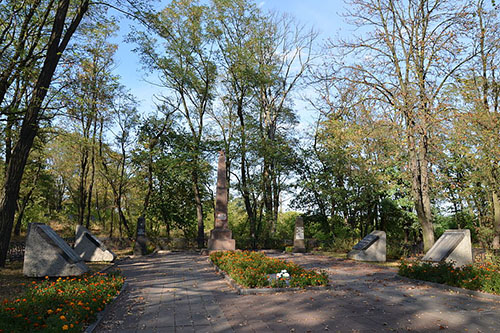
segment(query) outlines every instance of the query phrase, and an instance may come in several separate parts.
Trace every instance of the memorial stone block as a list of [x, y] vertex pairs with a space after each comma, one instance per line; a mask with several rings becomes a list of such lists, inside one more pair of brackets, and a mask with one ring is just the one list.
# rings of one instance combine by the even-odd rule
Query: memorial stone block
[[355, 260], [364, 261], [386, 262], [386, 232], [376, 230], [366, 236], [359, 242], [358, 242], [348, 254], [348, 258]]
[[78, 225], [76, 229], [75, 242], [74, 251], [85, 261], [114, 261], [116, 255], [110, 250], [97, 238], [87, 229], [83, 225]]
[[304, 225], [302, 216], [298, 216], [296, 219], [295, 228], [294, 242], [293, 251], [295, 253], [302, 253], [306, 252], [306, 249], [304, 237]]
[[422, 259], [423, 261], [438, 262], [452, 262], [456, 268], [473, 262], [470, 230], [465, 229], [463, 230], [446, 230], [445, 232], [438, 240]]
[[134, 247], [134, 255], [146, 255], [147, 253], [147, 239], [146, 234], [145, 217], [141, 215], [138, 219], [137, 224], [136, 235], [136, 239]]
[[85, 273], [90, 270], [76, 253], [61, 237], [57, 235], [53, 229], [46, 225], [38, 223], [31, 223], [28, 228], [28, 233], [26, 239], [26, 244], [23, 267], [23, 275], [30, 277], [78, 276]]

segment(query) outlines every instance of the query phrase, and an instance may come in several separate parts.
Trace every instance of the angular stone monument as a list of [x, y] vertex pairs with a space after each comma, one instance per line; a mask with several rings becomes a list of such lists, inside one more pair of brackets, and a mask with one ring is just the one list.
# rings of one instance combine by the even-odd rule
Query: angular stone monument
[[138, 219], [137, 224], [136, 235], [136, 239], [133, 252], [134, 252], [134, 255], [146, 255], [147, 253], [147, 242], [148, 240], [146, 236], [146, 232], [145, 217], [141, 215]]
[[464, 266], [473, 262], [470, 230], [466, 229], [461, 230], [446, 230], [443, 234], [422, 259], [423, 261], [438, 262], [446, 261], [447, 262], [452, 262], [455, 267]]
[[386, 262], [386, 233], [382, 231], [375, 230], [366, 236], [359, 242], [355, 245], [351, 251], [347, 255], [349, 259], [363, 261]]
[[215, 220], [215, 224], [214, 229], [211, 230], [210, 237], [208, 241], [208, 251], [235, 250], [235, 241], [232, 237], [232, 233], [228, 226], [227, 210], [228, 200], [228, 196], [226, 174], [225, 154], [224, 151], [219, 151], [217, 180], [216, 195]]
[[101, 261], [110, 262], [115, 260], [116, 255], [110, 250], [97, 238], [87, 229], [83, 225], [78, 225], [76, 228], [75, 242], [74, 251], [85, 261], [91, 262], [94, 261]]
[[89, 269], [82, 260], [71, 247], [48, 226], [40, 223], [31, 223], [28, 227], [28, 233], [26, 239], [26, 243], [23, 268], [23, 275], [30, 277], [77, 276], [86, 273]]
[[296, 253], [302, 253], [306, 252], [306, 249], [304, 237], [304, 224], [302, 216], [297, 216], [295, 224], [295, 230], [294, 239], [293, 252]]

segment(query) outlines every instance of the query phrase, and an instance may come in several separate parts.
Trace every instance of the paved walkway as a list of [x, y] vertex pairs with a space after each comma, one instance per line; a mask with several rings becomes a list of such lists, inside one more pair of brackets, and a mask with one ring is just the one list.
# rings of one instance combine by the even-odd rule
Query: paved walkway
[[308, 267], [327, 269], [334, 289], [323, 291], [308, 291], [239, 296], [214, 271], [209, 265], [206, 257], [193, 253], [170, 253], [143, 258], [129, 259], [119, 264], [129, 284], [128, 289], [112, 307], [108, 314], [98, 327], [96, 332], [311, 332], [336, 331], [345, 332], [416, 331], [423, 332], [444, 330], [454, 332], [500, 332], [500, 301], [475, 297], [448, 291], [421, 283], [414, 283], [398, 279], [394, 269], [313, 255], [277, 255]]

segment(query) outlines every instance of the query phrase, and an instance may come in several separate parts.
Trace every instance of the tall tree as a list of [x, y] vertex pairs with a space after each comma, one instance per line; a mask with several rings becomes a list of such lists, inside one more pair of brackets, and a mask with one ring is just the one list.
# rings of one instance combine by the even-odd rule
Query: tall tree
[[[408, 167], [414, 204], [423, 234], [424, 248], [426, 252], [434, 243], [434, 234], [432, 218], [430, 182], [432, 174], [431, 157], [436, 138], [436, 131], [439, 127], [442, 112], [446, 109], [442, 96], [443, 88], [460, 66], [470, 59], [470, 53], [464, 52], [465, 48], [461, 43], [461, 20], [467, 15], [465, 3], [445, 0], [413, 0], [401, 1], [355, 0], [350, 2], [351, 6], [348, 16], [354, 25], [366, 33], [356, 37], [351, 41], [341, 41], [330, 45], [340, 52], [337, 65], [337, 72], [331, 76], [357, 84], [365, 89], [367, 98], [378, 102], [377, 112], [390, 112], [401, 121], [401, 128], [404, 132], [408, 159]], [[354, 53], [359, 60], [352, 60]]]
[[[35, 31], [37, 50], [41, 50], [43, 64], [36, 78], [33, 83], [28, 102], [19, 113], [22, 119], [18, 137], [10, 153], [6, 168], [5, 179], [0, 194], [0, 266], [4, 266], [9, 245], [20, 186], [25, 166], [38, 129], [42, 107], [56, 69], [60, 59], [70, 40], [88, 9], [90, 0], [82, 0], [71, 5], [71, 0], [59, 0], [56, 4], [52, 1], [43, 2], [39, 1], [29, 2], [24, 2], [20, 5], [17, 1], [8, 2], [2, 5], [2, 13], [8, 17], [7, 23], [21, 16], [24, 21], [20, 30], [17, 24], [6, 24], [2, 26], [3, 31], [2, 38], [13, 36], [2, 47], [3, 52], [7, 50], [14, 54], [10, 62], [2, 63], [1, 71], [3, 78], [0, 83], [0, 105], [4, 103], [4, 97], [11, 81], [10, 74], [14, 72], [12, 66], [18, 69], [18, 74], [24, 70], [23, 66], [18, 67], [21, 55], [26, 55], [26, 61], [31, 61], [35, 57], [39, 57], [38, 52], [31, 52], [30, 58], [30, 47], [25, 42], [28, 36], [32, 36], [30, 29]], [[47, 29], [50, 31], [49, 38], [45, 38], [42, 33]], [[33, 14], [39, 7], [43, 8], [39, 16]], [[25, 12], [29, 15], [18, 15]]]
[[[197, 239], [199, 248], [204, 247], [204, 231], [203, 192], [201, 169], [202, 160], [205, 120], [208, 111], [212, 106], [213, 97], [216, 79], [216, 72], [214, 44], [207, 31], [207, 7], [199, 4], [196, 0], [179, 0], [172, 3], [156, 15], [149, 18], [148, 33], [134, 32], [130, 39], [138, 43], [140, 55], [144, 62], [151, 70], [158, 71], [161, 84], [167, 89], [162, 99], [169, 109], [175, 110], [182, 115], [187, 129], [191, 135], [192, 141], [188, 145], [193, 192], [197, 210], [198, 234]], [[158, 43], [151, 35], [152, 33], [160, 38]]]

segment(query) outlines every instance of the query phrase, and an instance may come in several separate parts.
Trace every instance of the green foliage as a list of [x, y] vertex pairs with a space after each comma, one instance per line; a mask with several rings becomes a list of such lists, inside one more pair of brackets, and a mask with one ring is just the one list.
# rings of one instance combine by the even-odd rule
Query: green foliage
[[328, 275], [324, 272], [318, 273], [314, 271], [305, 269], [295, 264], [281, 260], [265, 256], [265, 254], [257, 252], [243, 251], [232, 252], [226, 251], [219, 251], [210, 254], [210, 258], [214, 264], [227, 273], [238, 283], [243, 286], [248, 288], [263, 287], [273, 287], [268, 279], [270, 274], [275, 274], [285, 270], [290, 274], [289, 283], [289, 287], [324, 286], [328, 284]]
[[453, 267], [453, 263], [443, 262], [437, 264], [421, 262], [419, 263], [410, 263], [402, 260], [399, 269], [399, 274], [411, 278], [439, 283], [446, 284], [452, 286], [491, 293], [500, 294], [500, 266], [496, 263], [487, 262], [483, 264], [469, 265], [457, 268]]
[[3, 301], [0, 308], [0, 327], [7, 332], [30, 332], [40, 330], [44, 332], [59, 332], [63, 331], [74, 332], [81, 332], [84, 327], [95, 319], [97, 313], [103, 310], [106, 305], [119, 293], [124, 281], [123, 277], [118, 273], [105, 274], [97, 273], [90, 275], [86, 275], [76, 278], [70, 278], [46, 279], [40, 282], [33, 281], [25, 295], [14, 301]]

